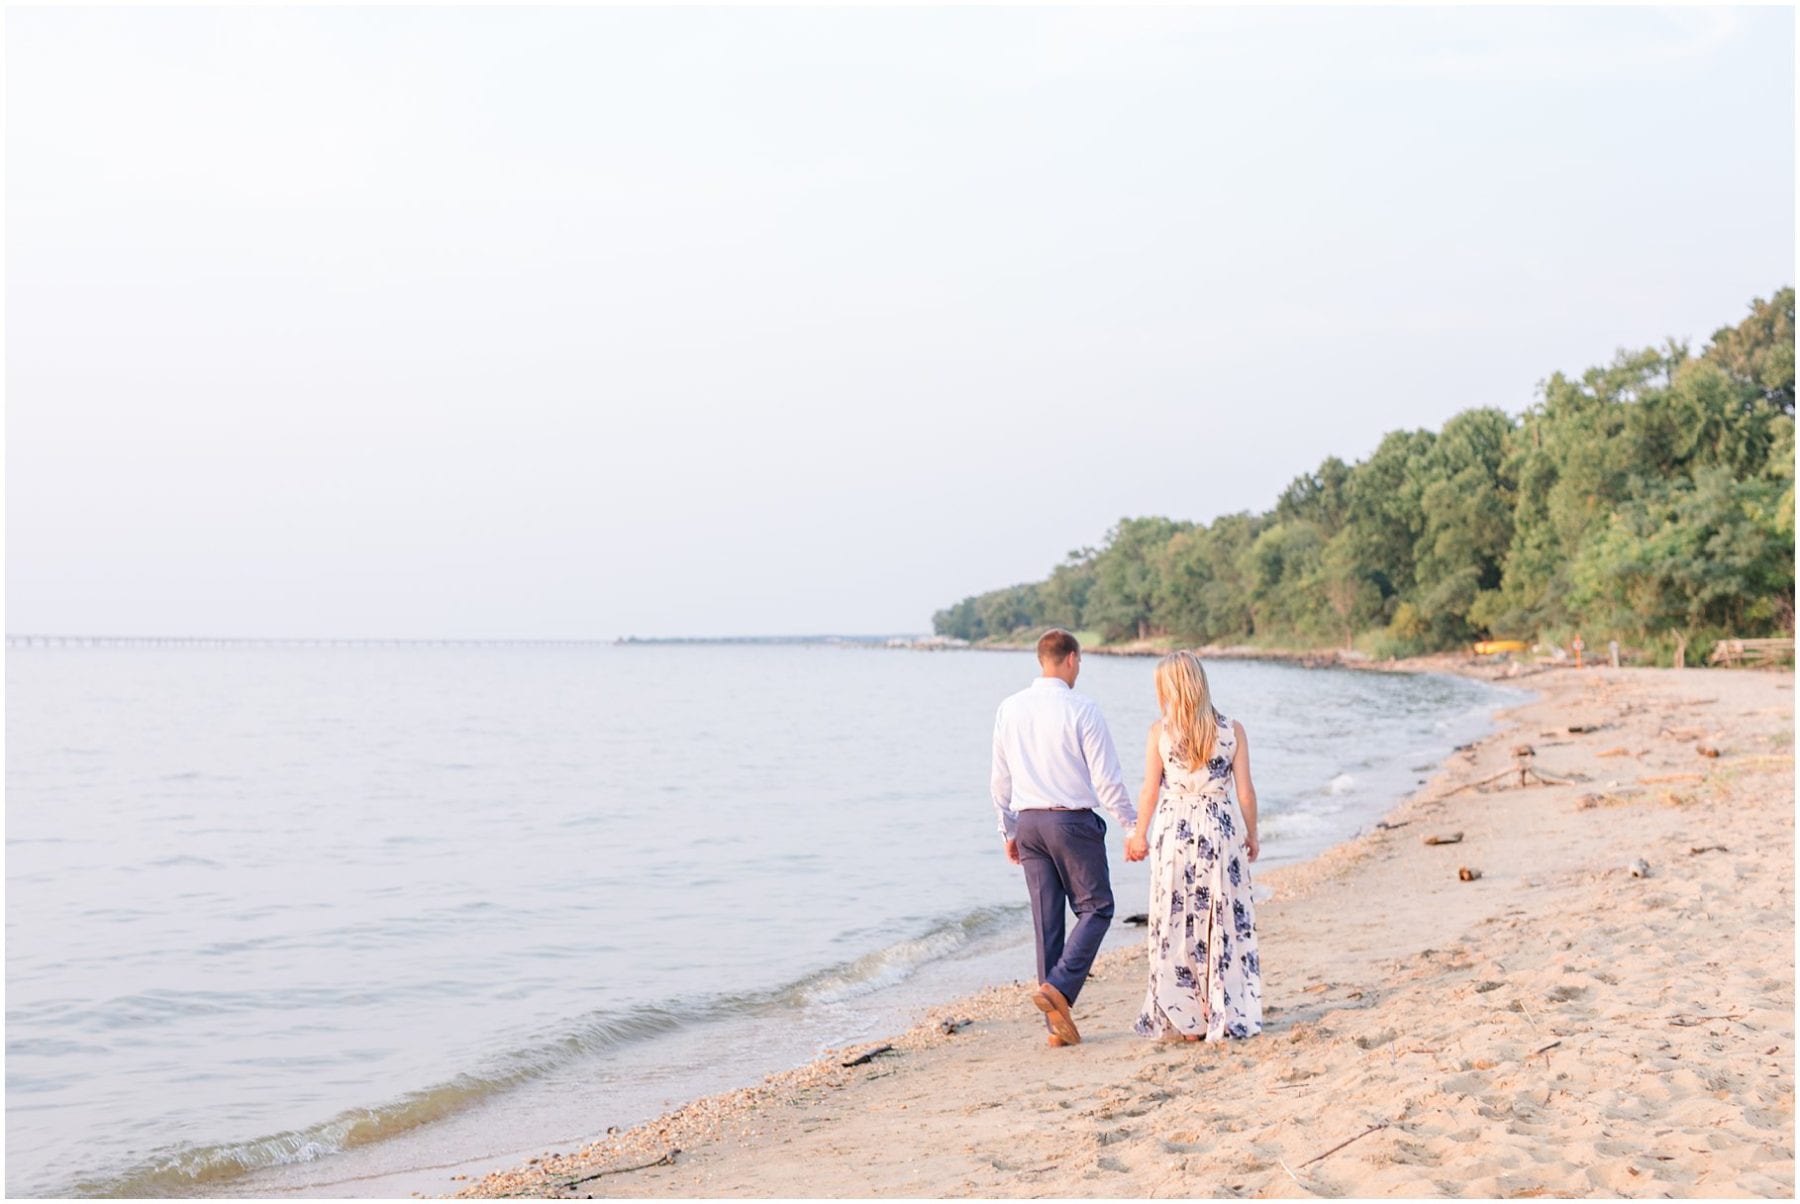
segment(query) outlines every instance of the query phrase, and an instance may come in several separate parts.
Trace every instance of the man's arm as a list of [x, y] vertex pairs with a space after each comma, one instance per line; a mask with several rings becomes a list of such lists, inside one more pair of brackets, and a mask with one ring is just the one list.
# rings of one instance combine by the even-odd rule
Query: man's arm
[[1078, 731], [1092, 786], [1097, 798], [1122, 828], [1131, 829], [1136, 824], [1137, 813], [1123, 785], [1122, 774], [1113, 742], [1104, 719], [1096, 706], [1084, 707], [1078, 723]]
[[1004, 746], [1003, 735], [1004, 711], [996, 715], [993, 740], [991, 786], [991, 794], [999, 819], [999, 830], [1009, 845], [1016, 839], [1017, 818], [1011, 804], [1012, 788], [1012, 777]]

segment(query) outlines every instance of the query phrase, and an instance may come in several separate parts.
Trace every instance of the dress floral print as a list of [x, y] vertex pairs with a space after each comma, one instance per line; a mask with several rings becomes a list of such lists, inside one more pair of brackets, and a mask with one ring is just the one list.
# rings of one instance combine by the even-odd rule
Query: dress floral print
[[1208, 1040], [1249, 1037], [1261, 1032], [1262, 994], [1249, 869], [1241, 812], [1229, 790], [1236, 739], [1230, 720], [1216, 713], [1217, 735], [1212, 757], [1198, 770], [1189, 770], [1174, 754], [1166, 731], [1159, 738], [1165, 776], [1151, 846], [1151, 901], [1148, 944], [1149, 988], [1134, 1031], [1146, 1037], [1199, 1036]]

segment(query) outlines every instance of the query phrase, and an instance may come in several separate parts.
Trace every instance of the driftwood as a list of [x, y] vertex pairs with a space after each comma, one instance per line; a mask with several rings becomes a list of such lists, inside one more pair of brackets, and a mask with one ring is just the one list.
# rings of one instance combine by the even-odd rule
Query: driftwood
[[682, 1151], [677, 1148], [671, 1148], [656, 1160], [628, 1167], [611, 1168], [583, 1176], [557, 1181], [554, 1186], [559, 1189], [565, 1189], [609, 1175], [630, 1173], [663, 1165], [671, 1165]]
[[1383, 1121], [1346, 1140], [1299, 1165], [1302, 1169], [1344, 1148], [1355, 1141], [1372, 1133], [1389, 1127], [1389, 1122]]
[[1433, 835], [1425, 837], [1422, 843], [1428, 846], [1451, 845], [1463, 842], [1464, 834], [1461, 830], [1449, 836]]
[[842, 1067], [849, 1068], [870, 1063], [877, 1057], [887, 1053], [893, 1052], [894, 1048], [891, 1044], [884, 1044], [849, 1061], [841, 1063]]
[[1690, 847], [1690, 855], [1698, 855], [1713, 851], [1726, 852], [1730, 852], [1725, 845], [1714, 845], [1695, 847]]
[[1558, 1039], [1543, 1046], [1534, 1051], [1532, 1056], [1540, 1055], [1562, 1044], [1562, 1040]]
[[1601, 724], [1576, 724], [1567, 726], [1567, 732], [1571, 734], [1583, 734], [1595, 732], [1602, 730], [1609, 725]]
[[1448, 792], [1444, 797], [1448, 797], [1462, 792], [1487, 786], [1516, 774], [1519, 788], [1529, 785], [1551, 786], [1569, 784], [1568, 780], [1549, 777], [1536, 769], [1533, 763], [1536, 750], [1527, 744], [1514, 748], [1515, 766], [1478, 781], [1467, 783]]
[[1772, 638], [1768, 639], [1728, 639], [1719, 641], [1708, 658], [1708, 662], [1714, 664], [1734, 665], [1739, 663], [1752, 664], [1773, 664], [1785, 659], [1792, 659], [1796, 645], [1792, 638]]
[[1396, 821], [1392, 822], [1384, 820], [1378, 822], [1374, 825], [1377, 830], [1394, 830], [1408, 825], [1411, 821]]

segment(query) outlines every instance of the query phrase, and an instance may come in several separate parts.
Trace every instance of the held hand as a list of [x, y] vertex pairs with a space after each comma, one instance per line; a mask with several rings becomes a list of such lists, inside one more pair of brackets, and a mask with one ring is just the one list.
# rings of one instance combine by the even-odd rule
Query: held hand
[[1142, 836], [1134, 832], [1125, 837], [1125, 856], [1127, 861], [1134, 862], [1143, 860], [1147, 857], [1148, 851], [1147, 840]]
[[1246, 836], [1247, 856], [1249, 861], [1254, 862], [1258, 859], [1260, 851], [1260, 845], [1256, 832], [1251, 832]]
[[1017, 865], [1021, 864], [1018, 848], [1017, 839], [1007, 839], [1005, 842], [1005, 848], [1007, 857], [1013, 864]]

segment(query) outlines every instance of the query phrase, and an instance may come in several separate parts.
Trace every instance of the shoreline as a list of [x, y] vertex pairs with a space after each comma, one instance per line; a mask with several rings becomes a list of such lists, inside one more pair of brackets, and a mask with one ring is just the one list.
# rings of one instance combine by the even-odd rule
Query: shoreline
[[[1129, 1034], [1143, 982], [1141, 946], [1104, 954], [1076, 1011], [1088, 1040], [1071, 1051], [1042, 1048], [1040, 1016], [1023, 1003], [1023, 980], [939, 1005], [895, 1038], [838, 1051], [740, 1090], [697, 1099], [641, 1126], [462, 1185], [461, 1196], [714, 1195], [890, 1195], [1587, 1194], [1792, 1194], [1792, 888], [1792, 673], [1592, 669], [1533, 681], [1534, 698], [1498, 712], [1499, 730], [1455, 755], [1375, 828], [1304, 862], [1256, 876], [1275, 896], [1259, 908], [1268, 1006], [1263, 1035], [1250, 1042], [1178, 1050]], [[1740, 1001], [1717, 1007], [1719, 950], [1701, 947], [1696, 931], [1662, 931], [1697, 909], [1707, 932], [1735, 932], [1754, 901], [1753, 935], [1733, 943], [1764, 955], [1732, 972]], [[1521, 738], [1539, 746], [1538, 766], [1566, 784], [1486, 793], [1473, 787], [1508, 765]], [[1647, 938], [1621, 959], [1593, 935], [1623, 909]], [[1445, 671], [1508, 685], [1504, 667], [1420, 657], [1392, 669]], [[1533, 1135], [1598, 1125], [1556, 1163]], [[1458, 847], [1426, 848], [1418, 834], [1440, 827], [1469, 833]], [[1718, 760], [1696, 758], [1695, 742], [1736, 728]], [[1247, 1078], [1227, 1093], [1268, 1116], [1219, 1100], [1225, 1065]], [[1642, 1086], [1646, 1058], [1681, 1089]], [[1358, 1143], [1307, 1169], [1300, 1164], [1343, 1137]], [[1640, 881], [1622, 868], [1638, 849], [1655, 869]], [[1673, 1015], [1672, 977], [1692, 997]], [[1454, 877], [1463, 864], [1484, 871], [1474, 883]], [[890, 1048], [860, 1065], [842, 1065], [883, 1045]], [[1699, 1133], [1678, 1149], [1668, 1133]], [[1625, 1101], [1613, 1077], [1638, 1091]]]

